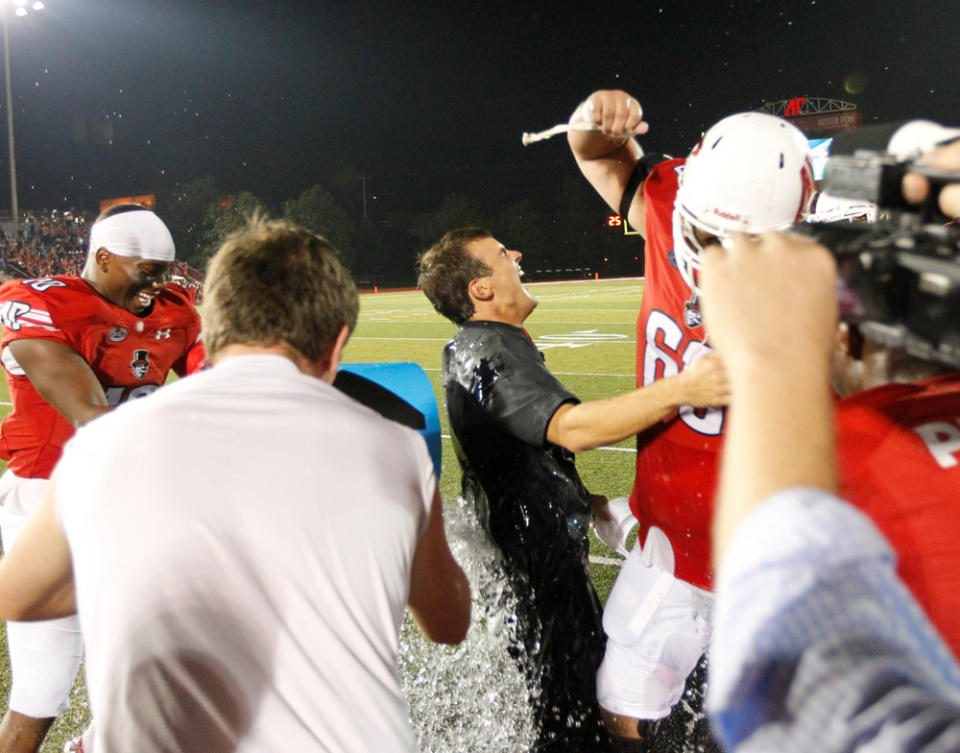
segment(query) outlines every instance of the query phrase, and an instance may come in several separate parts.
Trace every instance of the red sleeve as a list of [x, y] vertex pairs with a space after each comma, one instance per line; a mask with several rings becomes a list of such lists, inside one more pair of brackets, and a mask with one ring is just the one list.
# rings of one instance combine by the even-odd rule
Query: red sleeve
[[178, 285], [171, 283], [167, 285], [169, 292], [178, 294], [182, 300], [181, 305], [188, 308], [193, 321], [188, 330], [191, 343], [171, 368], [178, 376], [182, 377], [208, 367], [205, 349], [202, 339], [200, 318], [193, 303], [191, 291]]
[[61, 289], [69, 287], [64, 281], [53, 278], [43, 278], [36, 280], [11, 280], [0, 287], [0, 323], [4, 328], [2, 339], [3, 346], [16, 339], [43, 339], [61, 343], [77, 350], [76, 345], [68, 327], [63, 327], [63, 316], [73, 320], [76, 312], [66, 312], [62, 310]]
[[205, 348], [202, 339], [197, 339], [194, 343], [174, 365], [173, 370], [181, 377], [207, 368], [209, 365], [206, 358]]

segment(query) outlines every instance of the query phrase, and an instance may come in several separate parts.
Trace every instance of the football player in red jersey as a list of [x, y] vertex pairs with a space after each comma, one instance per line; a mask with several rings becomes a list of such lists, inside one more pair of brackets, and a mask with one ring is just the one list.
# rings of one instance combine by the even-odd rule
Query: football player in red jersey
[[[645, 155], [634, 137], [649, 131], [638, 101], [624, 91], [596, 91], [575, 110], [567, 137], [580, 170], [609, 205], [620, 212], [645, 239], [645, 287], [637, 328], [637, 385], [642, 386], [677, 373], [709, 348], [698, 305], [699, 250], [734, 231], [753, 233], [786, 228], [805, 216], [815, 192], [807, 141], [798, 129], [781, 119], [761, 113], [743, 113], [725, 118], [710, 128], [686, 160]], [[610, 728], [627, 738], [661, 736], [649, 722], [667, 718], [683, 693], [685, 681], [700, 660], [709, 634], [711, 571], [710, 528], [720, 446], [725, 415], [722, 408], [698, 410], [689, 407], [640, 435], [631, 508], [640, 522], [640, 546], [631, 553], [609, 599], [603, 622], [608, 635], [607, 652], [598, 677], [598, 694]], [[695, 733], [697, 745], [711, 745], [702, 716]], [[677, 718], [663, 724], [685, 727], [687, 721]], [[702, 669], [690, 681], [695, 686]]]
[[[148, 395], [164, 383], [171, 369], [181, 376], [199, 368], [205, 360], [198, 315], [186, 290], [165, 280], [174, 258], [174, 242], [166, 226], [155, 214], [138, 205], [125, 204], [107, 209], [92, 226], [87, 261], [82, 274], [9, 281], [0, 287], [0, 323], [4, 324], [0, 353], [13, 408], [0, 427], [0, 456], [7, 461], [7, 470], [0, 478], [0, 531], [5, 552], [39, 503], [51, 472], [74, 429], [124, 401]], [[13, 685], [7, 711], [0, 726], [0, 751], [36, 751], [53, 720], [69, 706], [69, 695], [83, 651], [76, 617], [46, 622], [6, 624]]]
[[957, 499], [960, 481], [960, 374], [856, 336], [857, 328], [841, 326], [843, 356], [838, 359], [847, 378], [840, 380], [843, 398], [835, 404], [840, 493], [871, 518], [897, 552], [897, 571], [954, 653], [960, 660], [960, 611], [957, 607], [957, 595], [960, 591], [960, 548], [957, 544]]

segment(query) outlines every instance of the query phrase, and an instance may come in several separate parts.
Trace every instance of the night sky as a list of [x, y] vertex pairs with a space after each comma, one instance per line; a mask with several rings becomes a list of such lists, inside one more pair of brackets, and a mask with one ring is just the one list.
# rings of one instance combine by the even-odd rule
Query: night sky
[[[725, 114], [796, 96], [841, 98], [860, 105], [865, 123], [919, 117], [960, 124], [960, 69], [957, 52], [960, 12], [956, 2], [811, 0], [781, 3], [752, 0], [681, 2], [569, 3], [391, 1], [246, 2], [242, 0], [47, 0], [47, 8], [26, 23], [11, 19], [10, 36], [20, 207], [96, 209], [100, 198], [172, 190], [180, 183], [211, 174], [225, 192], [249, 190], [274, 207], [315, 183], [356, 183], [355, 198], [361, 203], [360, 175], [367, 174], [371, 214], [430, 211], [450, 192], [503, 196], [503, 202], [545, 198], [574, 167], [562, 137], [523, 148], [520, 135], [565, 121], [576, 104], [595, 88], [622, 87], [639, 97], [652, 129], [642, 142], [648, 150], [684, 154], [705, 127]], [[0, 208], [9, 207], [5, 139], [0, 139]]]

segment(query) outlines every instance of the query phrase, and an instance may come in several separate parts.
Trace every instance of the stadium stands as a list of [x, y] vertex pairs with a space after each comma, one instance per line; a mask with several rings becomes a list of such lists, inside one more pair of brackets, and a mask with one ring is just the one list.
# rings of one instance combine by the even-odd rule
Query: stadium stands
[[[26, 213], [20, 222], [8, 221], [0, 222], [0, 278], [33, 278], [65, 274], [80, 274], [86, 259], [88, 236], [88, 225], [96, 216], [71, 211], [45, 210]], [[171, 278], [194, 291], [202, 285], [203, 273], [178, 260], [171, 270]]]

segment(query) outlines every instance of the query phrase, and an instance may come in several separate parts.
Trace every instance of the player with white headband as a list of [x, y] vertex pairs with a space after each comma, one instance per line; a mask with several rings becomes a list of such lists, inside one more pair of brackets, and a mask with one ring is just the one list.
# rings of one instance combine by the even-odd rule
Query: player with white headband
[[[92, 226], [87, 261], [81, 276], [107, 300], [138, 315], [148, 308], [162, 287], [174, 257], [174, 244], [171, 234], [162, 221], [151, 211], [137, 209], [132, 211], [117, 213], [97, 220]], [[123, 286], [121, 272], [129, 276], [129, 284]]]
[[[7, 461], [7, 470], [0, 478], [0, 529], [4, 551], [8, 551], [30, 515], [36, 510], [63, 446], [76, 428], [126, 400], [148, 395], [164, 383], [171, 369], [182, 376], [200, 367], [205, 359], [199, 317], [186, 290], [165, 280], [175, 257], [172, 235], [157, 215], [138, 205], [127, 204], [108, 208], [92, 226], [87, 261], [81, 274], [8, 281], [0, 287], [0, 323], [4, 324], [0, 353], [13, 408], [0, 427], [0, 456]], [[83, 652], [76, 617], [44, 622], [6, 624], [13, 684], [8, 709], [0, 725], [0, 750], [16, 753], [37, 751], [51, 723], [69, 706], [69, 695]]]
[[136, 209], [131, 211], [112, 214], [96, 221], [91, 228], [89, 249], [94, 252], [101, 247], [116, 255], [168, 262], [173, 262], [175, 257], [173, 238], [165, 225], [153, 211], [142, 209]]

